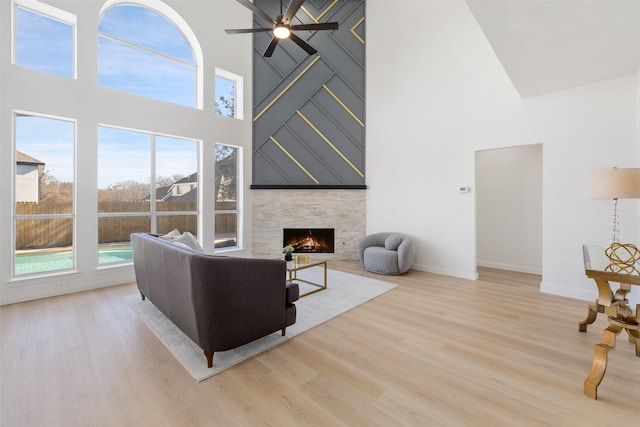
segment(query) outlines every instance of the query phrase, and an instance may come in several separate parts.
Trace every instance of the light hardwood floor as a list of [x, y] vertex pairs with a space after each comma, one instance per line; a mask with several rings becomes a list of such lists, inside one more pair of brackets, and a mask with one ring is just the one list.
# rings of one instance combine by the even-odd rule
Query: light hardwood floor
[[330, 262], [328, 267], [397, 283], [399, 287], [290, 341], [198, 384], [122, 301], [122, 297], [136, 292], [135, 284], [131, 284], [2, 307], [0, 311], [1, 365], [1, 426], [25, 426], [525, 426], [640, 426], [640, 362], [626, 336], [619, 337], [596, 401], [584, 396], [581, 389], [592, 364], [593, 349], [607, 320], [601, 315], [585, 334], [578, 332], [577, 323], [586, 315], [586, 302], [539, 293], [540, 276], [483, 269], [477, 282], [413, 271], [401, 277], [385, 277], [366, 273], [357, 262]]

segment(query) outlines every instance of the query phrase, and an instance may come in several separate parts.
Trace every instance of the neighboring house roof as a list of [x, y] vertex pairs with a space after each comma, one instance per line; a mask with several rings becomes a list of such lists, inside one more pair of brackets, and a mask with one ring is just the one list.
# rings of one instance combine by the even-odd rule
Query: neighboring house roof
[[[197, 183], [197, 172], [175, 182], [168, 186], [158, 187], [155, 191], [155, 199], [163, 201], [197, 201], [197, 186], [189, 191], [179, 195], [172, 195], [173, 193], [172, 189], [176, 186], [192, 183]], [[150, 200], [150, 194], [143, 199], [144, 200]]]
[[28, 165], [26, 164], [39, 165], [45, 165], [45, 163], [35, 158], [28, 155], [17, 150], [16, 151], [16, 163], [19, 164], [23, 164]]
[[175, 182], [174, 184], [180, 184], [184, 183], [197, 182], [197, 172], [196, 172], [192, 174]]

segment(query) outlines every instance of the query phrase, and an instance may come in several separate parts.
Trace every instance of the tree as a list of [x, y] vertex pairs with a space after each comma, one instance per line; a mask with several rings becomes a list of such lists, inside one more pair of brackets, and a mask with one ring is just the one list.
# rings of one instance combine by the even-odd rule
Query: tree
[[159, 176], [156, 179], [156, 183], [157, 187], [167, 187], [176, 182], [184, 178], [186, 176], [179, 174], [175, 174], [171, 177], [167, 177]]
[[150, 194], [149, 185], [131, 180], [125, 180], [111, 185], [106, 189], [98, 189], [98, 202], [125, 202], [138, 200], [142, 200]]
[[234, 96], [227, 98], [223, 97], [225, 96], [220, 96], [219, 101], [215, 100], [215, 110], [217, 114], [228, 117], [235, 117], [235, 101]]
[[215, 167], [215, 187], [216, 201], [229, 200], [237, 200], [237, 148], [217, 144], [215, 147], [216, 162]]
[[62, 182], [52, 175], [50, 170], [46, 170], [40, 177], [40, 195], [39, 202], [42, 203], [48, 202], [53, 203], [67, 203], [71, 204], [73, 200], [73, 195], [74, 187], [72, 182]]

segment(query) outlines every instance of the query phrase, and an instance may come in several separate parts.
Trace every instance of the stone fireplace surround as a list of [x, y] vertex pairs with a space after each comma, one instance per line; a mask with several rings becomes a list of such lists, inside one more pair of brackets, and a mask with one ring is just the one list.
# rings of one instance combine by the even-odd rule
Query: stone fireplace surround
[[365, 198], [366, 192], [362, 190], [336, 189], [255, 189], [251, 191], [252, 203], [252, 256], [261, 257], [272, 257], [282, 255], [283, 228], [335, 228], [335, 253], [312, 254], [312, 257], [327, 260], [358, 260], [357, 242], [365, 236], [366, 229]]

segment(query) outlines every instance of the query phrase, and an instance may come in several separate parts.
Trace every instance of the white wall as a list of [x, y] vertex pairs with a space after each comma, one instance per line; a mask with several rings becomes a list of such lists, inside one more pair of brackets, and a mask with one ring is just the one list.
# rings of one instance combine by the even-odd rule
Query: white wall
[[[214, 143], [219, 142], [244, 147], [244, 182], [246, 191], [251, 181], [251, 119], [238, 120], [217, 116], [214, 111], [214, 74], [215, 66], [245, 77], [244, 109], [251, 107], [251, 70], [252, 36], [227, 36], [223, 28], [251, 25], [251, 12], [232, 0], [204, 1], [185, 1], [169, 0], [165, 2], [185, 19], [197, 37], [204, 55], [204, 110], [198, 110], [151, 100], [97, 85], [97, 28], [100, 10], [104, 2], [95, 0], [77, 1], [46, 0], [46, 3], [77, 15], [78, 47], [78, 79], [72, 80], [11, 65], [11, 1], [1, 0], [0, 5], [0, 151], [0, 183], [0, 265], [2, 285], [0, 302], [7, 303], [128, 282], [134, 279], [132, 267], [96, 268], [97, 234], [97, 125], [102, 124], [120, 126], [201, 140], [201, 186], [204, 194], [213, 194], [214, 172]], [[77, 194], [75, 246], [77, 253], [77, 271], [52, 277], [15, 280], [10, 277], [12, 247], [11, 216], [12, 210], [11, 191], [15, 173], [9, 159], [13, 159], [12, 109], [76, 119], [78, 136], [76, 190]], [[213, 197], [203, 197], [200, 207], [203, 220], [198, 232], [206, 249], [213, 252]], [[251, 239], [251, 196], [247, 194], [242, 205], [244, 215], [243, 230], [249, 243]], [[243, 117], [251, 117], [249, 109]]]
[[[531, 99], [526, 102], [526, 111], [530, 126], [544, 143], [543, 200], [543, 281], [541, 289], [546, 292], [586, 299], [595, 299], [596, 294], [591, 281], [584, 276], [582, 254], [578, 251], [582, 244], [607, 245], [609, 240], [612, 201], [589, 198], [590, 175], [593, 170], [614, 167], [637, 167], [637, 120], [634, 76], [630, 76]], [[638, 232], [637, 213], [637, 202], [630, 200], [621, 200], [619, 204], [620, 210], [620, 240], [633, 241]]]
[[477, 265], [487, 267], [542, 275], [542, 144], [476, 151], [476, 176], [475, 185], [476, 195]]
[[[415, 236], [418, 247], [415, 265], [417, 269], [472, 279], [476, 277], [476, 237], [474, 193], [458, 193], [459, 186], [473, 186], [475, 150], [543, 143], [543, 227], [542, 291], [579, 298], [596, 299], [596, 286], [584, 276], [580, 246], [585, 243], [602, 244], [607, 243], [609, 206], [588, 196], [590, 170], [599, 168], [636, 166], [638, 157], [636, 75], [526, 100], [520, 99], [464, 2], [371, 1], [367, 4], [367, 233], [395, 229]], [[624, 204], [621, 221], [628, 236], [637, 236], [637, 212], [632, 204]], [[392, 31], [402, 27], [402, 39], [396, 37]]]

